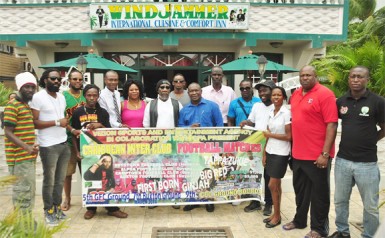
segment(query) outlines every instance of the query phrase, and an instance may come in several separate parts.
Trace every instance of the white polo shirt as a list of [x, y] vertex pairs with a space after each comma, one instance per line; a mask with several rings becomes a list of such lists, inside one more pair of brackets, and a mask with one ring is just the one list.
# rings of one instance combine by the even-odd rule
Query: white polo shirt
[[[291, 124], [291, 114], [290, 110], [287, 109], [285, 105], [282, 105], [282, 106], [279, 111], [274, 116], [274, 107], [270, 110], [269, 114], [268, 129], [274, 134], [285, 134], [285, 126], [289, 124]], [[287, 141], [280, 140], [273, 138], [269, 138], [269, 139], [266, 146], [266, 152], [270, 154], [280, 155], [284, 156], [289, 155], [291, 148], [291, 143]]]

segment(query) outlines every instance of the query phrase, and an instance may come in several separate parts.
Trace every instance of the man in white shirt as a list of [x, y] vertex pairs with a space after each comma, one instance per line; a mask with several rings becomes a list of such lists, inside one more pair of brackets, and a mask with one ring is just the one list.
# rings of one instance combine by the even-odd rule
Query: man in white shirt
[[157, 99], [152, 100], [151, 102], [147, 104], [144, 115], [143, 124], [145, 128], [153, 127], [165, 129], [172, 128], [170, 129], [177, 127], [178, 123], [179, 115], [179, 111], [183, 108], [182, 104], [178, 101], [169, 97], [171, 89], [171, 85], [169, 81], [165, 79], [163, 79], [157, 82], [156, 88], [158, 95]]
[[45, 220], [47, 225], [54, 226], [58, 225], [58, 221], [67, 218], [61, 209], [63, 185], [66, 174], [68, 162], [71, 154], [69, 146], [67, 144], [67, 138], [66, 129], [68, 122], [64, 115], [66, 104], [65, 98], [59, 91], [61, 84], [61, 80], [60, 71], [51, 69], [44, 72], [40, 79], [39, 85], [44, 89], [33, 95], [31, 106], [35, 128], [38, 129], [38, 143], [40, 146], [40, 153], [43, 169], [43, 184], [42, 195], [43, 199]]
[[[242, 127], [246, 125], [253, 126], [259, 131], [264, 131], [267, 129], [269, 117], [269, 113], [274, 107], [271, 100], [271, 95], [272, 89], [277, 85], [271, 80], [266, 80], [259, 83], [254, 87], [258, 90], [259, 96], [262, 102], [258, 102], [253, 105], [251, 112], [247, 120], [241, 122], [240, 125]], [[272, 199], [270, 190], [268, 186], [270, 178], [264, 170], [265, 188], [265, 205], [263, 213], [266, 217], [272, 214]], [[252, 200], [249, 205], [244, 208], [244, 212], [252, 212], [257, 210], [261, 210], [261, 205], [259, 201]]]
[[222, 80], [224, 75], [223, 70], [220, 66], [214, 66], [211, 71], [212, 85], [207, 86], [202, 89], [202, 97], [208, 100], [215, 102], [219, 106], [222, 116], [224, 125], [227, 126], [227, 117], [229, 109], [230, 102], [236, 98], [235, 91], [230, 87], [222, 84]]
[[106, 86], [103, 90], [102, 89], [100, 94], [99, 101], [99, 105], [107, 111], [110, 117], [110, 123], [112, 128], [118, 128], [122, 127], [121, 114], [121, 110], [120, 93], [116, 90], [119, 82], [119, 76], [117, 72], [112, 70], [107, 72], [106, 73], [104, 77], [104, 82]]

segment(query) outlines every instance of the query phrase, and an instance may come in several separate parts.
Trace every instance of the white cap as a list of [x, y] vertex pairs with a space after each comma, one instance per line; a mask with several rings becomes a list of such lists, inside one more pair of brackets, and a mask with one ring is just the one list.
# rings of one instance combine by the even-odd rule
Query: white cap
[[24, 72], [17, 75], [16, 74], [15, 80], [18, 91], [19, 89], [20, 91], [21, 87], [27, 84], [32, 84], [36, 86], [37, 86], [37, 84], [35, 76], [29, 72]]

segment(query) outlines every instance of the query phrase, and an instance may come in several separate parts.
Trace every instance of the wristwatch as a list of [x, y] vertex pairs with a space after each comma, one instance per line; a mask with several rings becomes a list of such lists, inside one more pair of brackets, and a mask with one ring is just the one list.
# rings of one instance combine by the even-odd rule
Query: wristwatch
[[330, 158], [330, 156], [329, 152], [321, 152], [321, 155], [326, 158]]

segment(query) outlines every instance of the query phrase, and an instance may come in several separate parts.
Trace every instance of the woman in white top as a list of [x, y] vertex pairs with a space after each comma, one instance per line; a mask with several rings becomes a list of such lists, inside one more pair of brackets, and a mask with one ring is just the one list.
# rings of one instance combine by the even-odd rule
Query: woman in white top
[[281, 87], [276, 87], [272, 89], [272, 95], [271, 99], [275, 107], [270, 112], [269, 116], [268, 129], [263, 133], [267, 139], [262, 163], [266, 168], [266, 173], [270, 176], [269, 189], [271, 191], [274, 209], [274, 213], [269, 217], [263, 220], [267, 228], [272, 228], [280, 224], [281, 224], [280, 209], [282, 189], [281, 188], [281, 178], [283, 178], [286, 172], [291, 146], [291, 112], [282, 104], [287, 98], [285, 90]]

